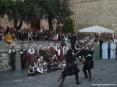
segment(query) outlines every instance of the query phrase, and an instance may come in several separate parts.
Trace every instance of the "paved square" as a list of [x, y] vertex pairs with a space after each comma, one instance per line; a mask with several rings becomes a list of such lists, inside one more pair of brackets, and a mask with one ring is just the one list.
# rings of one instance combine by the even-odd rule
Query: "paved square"
[[[82, 70], [82, 65], [78, 67], [80, 67], [79, 79], [81, 83], [80, 85], [76, 85], [75, 83], [75, 79], [74, 76], [67, 77], [64, 84], [64, 87], [117, 87], [117, 60], [98, 60], [96, 61], [95, 62], [95, 67], [92, 71], [93, 79], [92, 81], [85, 80], [84, 77]], [[59, 84], [57, 81], [61, 73], [61, 71], [59, 70], [57, 71], [55, 71], [47, 74], [41, 75], [31, 76], [33, 77], [28, 77], [25, 71], [23, 71], [20, 73], [10, 72], [12, 71], [6, 72], [1, 72], [0, 75], [0, 87], [58, 87], [58, 83]]]

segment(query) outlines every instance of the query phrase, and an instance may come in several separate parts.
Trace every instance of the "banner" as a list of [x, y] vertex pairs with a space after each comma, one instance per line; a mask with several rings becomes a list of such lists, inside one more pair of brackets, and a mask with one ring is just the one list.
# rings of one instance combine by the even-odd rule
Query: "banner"
[[14, 41], [13, 35], [9, 32], [5, 35], [5, 41], [10, 44]]

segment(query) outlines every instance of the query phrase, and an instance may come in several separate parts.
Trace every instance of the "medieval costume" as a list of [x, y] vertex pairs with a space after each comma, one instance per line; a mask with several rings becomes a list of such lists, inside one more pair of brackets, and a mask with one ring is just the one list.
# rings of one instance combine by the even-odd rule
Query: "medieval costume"
[[43, 66], [43, 72], [44, 74], [47, 73], [48, 70], [47, 65], [48, 65], [46, 61], [44, 61]]
[[37, 72], [41, 73], [42, 75], [43, 71], [43, 60], [44, 62], [43, 57], [42, 55], [38, 60], [37, 63]]
[[42, 73], [40, 74], [47, 73], [47, 62], [45, 61], [44, 60], [42, 55], [38, 60], [37, 63], [37, 72]]
[[60, 48], [56, 46], [55, 49], [55, 53], [57, 56], [59, 61], [60, 55]]
[[110, 59], [110, 54], [111, 48], [110, 44], [111, 46], [111, 40], [109, 40], [108, 43], [108, 59]]
[[2, 40], [4, 35], [3, 34], [0, 30], [0, 40]]
[[51, 57], [55, 54], [55, 50], [52, 43], [51, 43], [48, 49], [49, 53]]
[[64, 46], [61, 46], [60, 49], [60, 55], [59, 60], [60, 62], [64, 61]]
[[27, 51], [25, 49], [21, 49], [20, 52], [21, 64], [22, 69], [25, 69], [26, 68], [27, 60]]
[[83, 57], [84, 52], [83, 54], [84, 50], [83, 48], [81, 51], [82, 45], [81, 43], [78, 43], [78, 40], [75, 45], [75, 49], [74, 52], [77, 53], [76, 56], [80, 61], [81, 57], [82, 59]]
[[116, 57], [116, 44], [113, 42], [111, 42], [110, 47], [110, 59], [115, 59]]
[[65, 66], [66, 68], [66, 63], [67, 62], [63, 61], [59, 63], [59, 69], [64, 70]]
[[99, 48], [100, 46], [100, 57], [102, 60], [102, 48], [103, 40], [101, 38], [99, 41], [99, 46], [100, 44]]
[[106, 42], [105, 41], [102, 45], [102, 59], [108, 59], [108, 43]]
[[54, 55], [51, 60], [51, 69], [53, 70], [58, 68], [58, 59], [56, 55]]
[[68, 37], [64, 37], [65, 47], [67, 45], [68, 41]]
[[115, 45], [115, 59], [117, 59], [117, 39], [115, 37], [114, 41]]
[[37, 55], [39, 58], [39, 51], [40, 47], [38, 46], [36, 50], [37, 50]]
[[55, 44], [58, 40], [58, 34], [57, 34], [53, 37], [53, 41], [55, 41]]
[[16, 64], [15, 66], [16, 60], [16, 55], [15, 57], [16, 53], [16, 50], [14, 49], [14, 45], [9, 51], [10, 57], [10, 63], [12, 70], [15, 70]]
[[93, 56], [94, 60], [100, 59], [100, 50], [99, 43], [97, 42], [95, 42], [94, 47], [94, 52]]
[[44, 61], [48, 62], [47, 63], [51, 61], [50, 58], [49, 51], [44, 47], [43, 51], [43, 55]]
[[32, 76], [36, 74], [35, 73], [33, 66], [29, 65], [28, 70], [27, 72], [28, 76]]
[[[93, 58], [92, 55], [88, 54], [83, 61], [84, 63], [83, 70], [85, 77], [86, 80], [88, 78], [90, 81], [92, 79], [91, 72], [91, 70], [94, 66]], [[88, 70], [88, 75], [87, 73]]]
[[29, 65], [32, 65], [33, 67], [34, 63], [35, 61], [36, 63], [36, 57], [34, 48], [31, 46], [28, 51], [28, 59]]
[[116, 43], [116, 61], [117, 59], [117, 41]]
[[39, 56], [44, 56], [44, 51], [46, 51], [42, 48], [39, 48]]
[[[66, 66], [62, 73], [61, 77], [62, 79], [60, 84], [59, 87], [62, 87], [65, 79], [67, 75], [68, 76], [75, 75], [76, 83], [77, 84], [79, 84], [78, 75], [79, 69], [77, 68], [77, 64], [74, 63], [75, 59], [76, 60], [72, 53], [72, 51], [73, 50], [69, 49], [65, 56]], [[59, 80], [60, 80], [60, 79], [59, 78]]]

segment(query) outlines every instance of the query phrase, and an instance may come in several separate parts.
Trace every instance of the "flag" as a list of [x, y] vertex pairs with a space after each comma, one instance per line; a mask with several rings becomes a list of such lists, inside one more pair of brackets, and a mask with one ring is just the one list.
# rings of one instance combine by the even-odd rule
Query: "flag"
[[13, 36], [9, 31], [5, 36], [5, 38], [4, 38], [7, 43], [11, 44], [14, 40]]

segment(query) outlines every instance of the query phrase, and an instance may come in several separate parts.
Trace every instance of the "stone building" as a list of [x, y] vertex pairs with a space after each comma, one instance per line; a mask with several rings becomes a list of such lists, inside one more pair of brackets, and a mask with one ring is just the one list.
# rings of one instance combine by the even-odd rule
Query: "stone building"
[[77, 29], [82, 29], [80, 28], [88, 27], [94, 25], [100, 25], [111, 29], [117, 31], [116, 27], [117, 29], [117, 0], [71, 0], [71, 4], [70, 5], [71, 9], [74, 13], [74, 15], [72, 15], [73, 21], [74, 19], [75, 31], [77, 31]]
[[[71, 16], [73, 20], [75, 28], [75, 32], [76, 31], [79, 29], [95, 25], [100, 25], [111, 29], [116, 31], [117, 32], [117, 4], [117, 0], [71, 0], [70, 5], [70, 7], [74, 14]], [[0, 50], [0, 71], [9, 69], [8, 60], [8, 53], [6, 52], [3, 51], [5, 50]], [[12, 23], [9, 23], [6, 18], [0, 18], [0, 26], [6, 27], [7, 25], [12, 26]], [[30, 25], [24, 24], [23, 27], [27, 27], [26, 28], [30, 27]], [[43, 20], [41, 25], [45, 26], [43, 24], [44, 21]], [[47, 25], [46, 28], [47, 30], [48, 24], [45, 24]], [[46, 20], [45, 20], [46, 22], [48, 21]], [[1, 49], [1, 44], [0, 47]]]
[[9, 62], [8, 48], [8, 43], [7, 45], [4, 41], [0, 41], [0, 71], [6, 71], [10, 69]]
[[[4, 28], [8, 27], [6, 26], [13, 27], [13, 21], [11, 21], [9, 22], [7, 17], [3, 17], [1, 18], [0, 16], [0, 26], [4, 27]], [[23, 22], [22, 29], [25, 28], [29, 28], [30, 26], [30, 24]]]
[[[111, 29], [117, 31], [116, 29], [117, 27], [117, 22], [116, 24], [117, 20], [117, 0], [71, 0], [70, 3], [70, 7], [74, 14], [71, 16], [73, 20], [75, 28], [75, 31], [77, 31], [77, 30], [82, 28], [91, 26], [96, 25], [100, 25]], [[12, 24], [6, 23], [6, 20], [0, 19], [0, 25], [1, 25], [5, 26], [5, 22], [8, 26], [8, 24], [12, 26]], [[24, 24], [23, 27], [30, 27], [30, 25]], [[45, 23], [45, 27], [48, 28], [48, 25], [46, 20]], [[43, 20], [41, 24], [44, 26], [43, 22], [44, 22]]]

